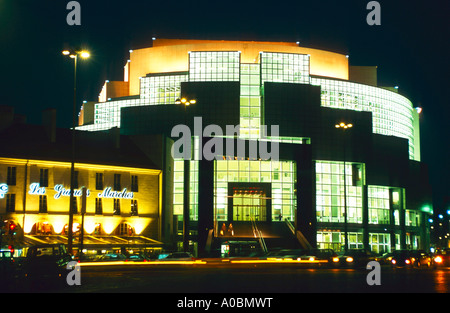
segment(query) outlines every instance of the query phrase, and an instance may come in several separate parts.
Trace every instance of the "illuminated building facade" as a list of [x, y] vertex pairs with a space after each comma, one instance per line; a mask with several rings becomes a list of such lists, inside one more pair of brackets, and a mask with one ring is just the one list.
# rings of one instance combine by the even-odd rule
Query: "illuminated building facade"
[[[126, 136], [122, 136], [116, 131], [112, 130], [107, 133], [100, 134], [77, 132], [76, 149], [73, 227], [74, 250], [78, 251], [82, 247], [88, 251], [109, 251], [126, 247], [133, 249], [159, 249], [163, 246], [160, 241], [161, 179], [161, 172]], [[71, 165], [71, 131], [44, 126], [16, 124], [1, 130], [3, 140], [0, 157], [0, 182], [3, 192], [0, 202], [0, 216], [9, 223], [14, 223], [17, 227], [17, 236], [12, 243], [18, 246], [29, 244], [58, 243], [67, 244], [69, 221]], [[54, 110], [48, 110], [43, 116], [55, 115]], [[84, 228], [83, 239], [79, 236]]]
[[[152, 156], [163, 169], [163, 239], [182, 234], [182, 221], [187, 219], [186, 206], [189, 210], [189, 238], [201, 254], [216, 249], [228, 240], [243, 241], [258, 238], [262, 247], [287, 244], [295, 237], [304, 245], [339, 250], [343, 248], [368, 248], [377, 253], [403, 248], [423, 249], [429, 246], [428, 215], [432, 213], [426, 166], [420, 162], [420, 142], [419, 115], [410, 100], [398, 93], [398, 89], [377, 86], [376, 67], [350, 66], [348, 56], [332, 52], [301, 47], [294, 43], [182, 40], [156, 39], [152, 47], [130, 51], [130, 59], [125, 66], [124, 82], [106, 82], [97, 102], [85, 102], [80, 114], [80, 130], [99, 131], [119, 127], [121, 134], [133, 137], [141, 148], [156, 140]], [[240, 132], [226, 138], [234, 146], [243, 141], [246, 148], [244, 156], [228, 151], [219, 151], [213, 161], [198, 157], [211, 140], [226, 135], [202, 132], [207, 125], [216, 125], [225, 130], [227, 125], [240, 126]], [[187, 125], [192, 131], [193, 157], [189, 163], [171, 156], [171, 147], [178, 138], [170, 132], [178, 124]], [[267, 159], [250, 154], [250, 147], [261, 142], [279, 145], [279, 160]], [[177, 104], [181, 98], [196, 100], [192, 105]], [[203, 118], [199, 132], [195, 122], [198, 117]], [[278, 125], [279, 132], [272, 132], [271, 125]], [[341, 123], [352, 125], [346, 128], [338, 127]], [[189, 164], [189, 176], [184, 170]], [[235, 228], [229, 233], [230, 224]]]

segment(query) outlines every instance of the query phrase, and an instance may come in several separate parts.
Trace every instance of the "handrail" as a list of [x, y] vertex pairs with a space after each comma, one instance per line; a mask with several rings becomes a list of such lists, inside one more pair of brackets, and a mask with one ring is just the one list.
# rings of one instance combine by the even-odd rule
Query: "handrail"
[[285, 218], [285, 222], [288, 227], [299, 242], [305, 249], [311, 249], [312, 247], [311, 245], [301, 231], [295, 229], [295, 228], [289, 219]]
[[291, 230], [291, 231], [295, 236], [295, 228], [292, 224], [290, 220], [287, 218], [285, 218], [285, 222], [290, 230]]
[[257, 237], [258, 239], [258, 240], [264, 253], [267, 253], [268, 250], [261, 232], [257, 227], [256, 222], [253, 217], [251, 217], [251, 221], [253, 233], [256, 239]]

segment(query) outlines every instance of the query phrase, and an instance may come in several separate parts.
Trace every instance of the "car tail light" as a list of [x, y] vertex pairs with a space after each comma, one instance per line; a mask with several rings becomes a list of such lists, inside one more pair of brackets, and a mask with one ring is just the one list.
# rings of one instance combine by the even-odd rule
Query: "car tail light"
[[443, 260], [441, 256], [438, 256], [433, 260], [437, 263], [442, 263]]

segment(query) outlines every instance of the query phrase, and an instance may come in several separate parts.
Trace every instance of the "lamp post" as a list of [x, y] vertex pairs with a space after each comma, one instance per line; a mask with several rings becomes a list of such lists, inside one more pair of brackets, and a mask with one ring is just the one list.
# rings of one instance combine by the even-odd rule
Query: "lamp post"
[[[189, 252], [189, 230], [190, 208], [190, 159], [184, 159], [184, 186], [183, 209], [183, 249], [185, 252]], [[197, 103], [195, 99], [189, 100], [185, 98], [175, 100], [175, 104], [180, 104], [184, 105], [184, 112], [185, 126], [187, 122], [187, 106]], [[192, 152], [192, 144], [191, 146], [191, 154]]]
[[[72, 144], [71, 161], [70, 184], [70, 196], [69, 213], [68, 236], [68, 252], [73, 254], [73, 224], [74, 202], [75, 199], [74, 194], [74, 189], [75, 181], [74, 183], [75, 173], [75, 131], [77, 115], [76, 112], [76, 87], [77, 61], [79, 55], [82, 59], [86, 59], [90, 57], [89, 51], [74, 51], [64, 50], [62, 53], [63, 55], [68, 56], [74, 60], [74, 85], [73, 100], [72, 131]], [[79, 231], [83, 232], [83, 228]]]
[[346, 252], [348, 249], [348, 232], [347, 211], [347, 196], [346, 187], [347, 189], [346, 182], [346, 147], [347, 139], [346, 141], [345, 131], [353, 127], [353, 125], [354, 124], [341, 122], [341, 123], [334, 125], [338, 129], [342, 129], [344, 132], [344, 238], [345, 242], [344, 243], [344, 248]]

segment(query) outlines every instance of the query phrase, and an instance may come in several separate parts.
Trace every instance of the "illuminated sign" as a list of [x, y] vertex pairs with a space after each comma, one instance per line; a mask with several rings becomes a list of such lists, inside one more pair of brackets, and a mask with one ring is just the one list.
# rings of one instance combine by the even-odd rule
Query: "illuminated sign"
[[[70, 196], [72, 190], [64, 188], [64, 186], [60, 184], [57, 185], [55, 185], [54, 189], [56, 192], [56, 194], [54, 196], [55, 199], [59, 199], [62, 196]], [[77, 197], [81, 197], [82, 195], [82, 189], [74, 189], [74, 196]], [[86, 196], [89, 196], [90, 194], [90, 190], [87, 190], [86, 192]]]
[[0, 198], [4, 198], [5, 195], [8, 191], [8, 185], [6, 184], [0, 184]]
[[98, 193], [98, 197], [101, 198], [110, 198], [129, 199], [133, 199], [134, 197], [134, 193], [132, 192], [127, 192], [127, 189], [125, 188], [121, 191], [120, 192], [111, 190], [112, 188], [110, 187], [108, 187], [104, 189], [102, 193]]
[[[107, 187], [100, 193], [98, 193], [98, 197], [101, 198], [127, 199], [134, 199], [134, 192], [128, 192], [126, 188], [121, 191], [113, 191], [111, 187]], [[54, 188], [55, 193], [54, 199], [58, 200], [63, 196], [70, 197], [71, 191], [70, 189], [66, 189], [63, 184], [57, 184]], [[46, 187], [40, 187], [40, 183], [32, 183], [29, 187], [29, 195], [46, 195]], [[4, 184], [0, 184], [0, 198], [4, 197], [8, 190], [8, 185]], [[82, 189], [74, 189], [74, 197], [82, 197]], [[89, 197], [91, 193], [88, 188], [86, 191], [86, 196]]]
[[30, 187], [29, 194], [32, 195], [43, 195], [47, 192], [46, 191], [45, 187], [40, 187], [40, 184], [38, 183], [33, 183], [29, 185], [31, 186]]

